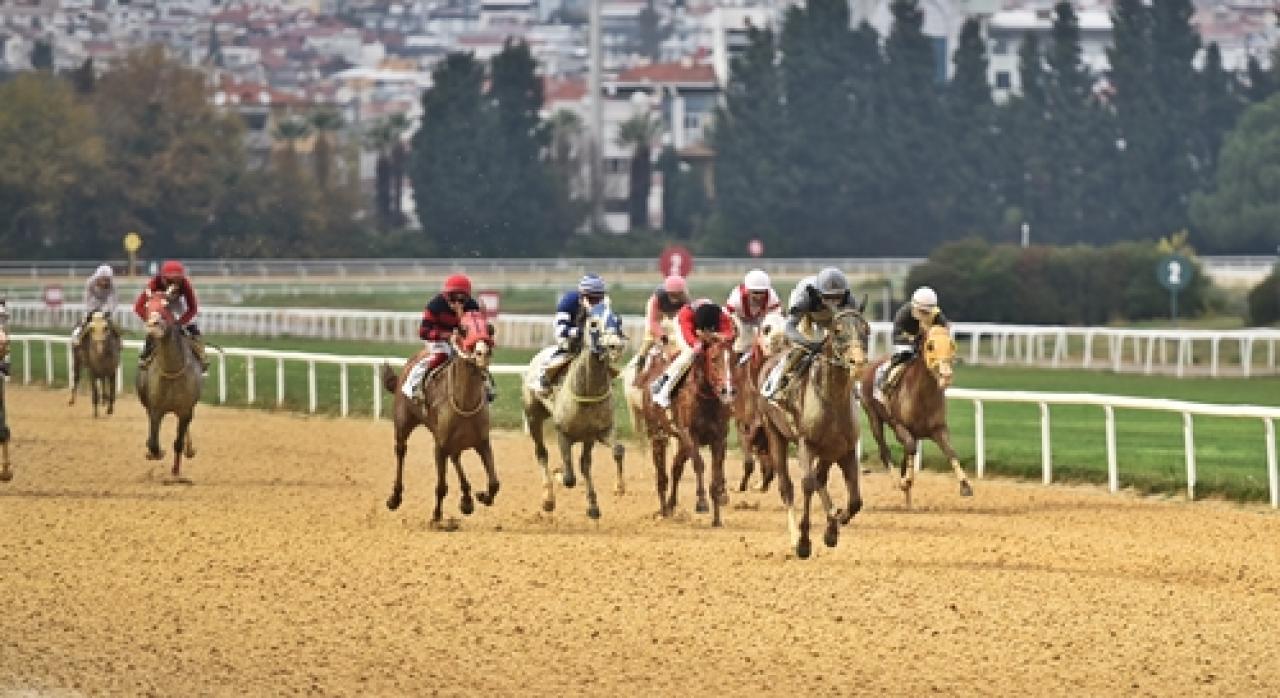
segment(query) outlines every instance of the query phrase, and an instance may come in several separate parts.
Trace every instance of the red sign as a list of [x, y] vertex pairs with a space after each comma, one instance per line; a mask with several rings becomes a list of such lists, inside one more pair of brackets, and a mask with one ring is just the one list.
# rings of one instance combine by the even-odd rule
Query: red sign
[[665, 248], [662, 252], [659, 259], [659, 271], [664, 277], [673, 275], [687, 277], [693, 268], [694, 255], [686, 248], [679, 245], [672, 245]]
[[500, 292], [492, 290], [482, 290], [477, 293], [476, 297], [478, 302], [484, 311], [487, 318], [493, 319], [497, 317], [499, 313], [500, 303]]
[[64, 301], [63, 288], [59, 285], [49, 285], [44, 288], [43, 295], [43, 299], [47, 307], [52, 308], [60, 308]]
[[762, 241], [758, 239], [753, 239], [748, 242], [747, 249], [749, 254], [754, 257], [759, 257], [763, 255], [764, 251], [764, 245]]

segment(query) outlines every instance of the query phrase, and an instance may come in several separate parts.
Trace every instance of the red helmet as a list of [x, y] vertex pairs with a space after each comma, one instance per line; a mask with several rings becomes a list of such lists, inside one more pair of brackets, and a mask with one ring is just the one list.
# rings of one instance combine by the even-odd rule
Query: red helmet
[[470, 278], [463, 274], [456, 274], [448, 277], [445, 281], [443, 287], [443, 292], [447, 294], [456, 292], [460, 292], [471, 296], [472, 290]]
[[161, 276], [166, 277], [185, 277], [186, 273], [184, 265], [180, 262], [176, 260], [169, 260], [164, 262], [161, 268]]

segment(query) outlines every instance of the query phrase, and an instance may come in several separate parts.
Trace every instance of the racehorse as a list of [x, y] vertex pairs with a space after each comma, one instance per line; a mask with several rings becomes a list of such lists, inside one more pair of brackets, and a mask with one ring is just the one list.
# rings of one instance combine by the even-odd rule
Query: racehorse
[[9, 341], [6, 329], [8, 315], [5, 300], [0, 298], [0, 367], [4, 367], [0, 371], [0, 482], [8, 482], [12, 480], [13, 475], [10, 462], [8, 446], [11, 435], [7, 424], [5, 404], [5, 384], [7, 377], [7, 360], [9, 349]]
[[420, 351], [404, 368], [399, 376], [387, 365], [382, 366], [383, 387], [394, 395], [393, 419], [395, 428], [396, 477], [392, 492], [386, 503], [389, 510], [397, 510], [402, 501], [404, 460], [409, 436], [419, 426], [426, 426], [435, 440], [435, 459], [437, 475], [436, 503], [431, 522], [436, 525], [442, 523], [442, 502], [447, 494], [446, 459], [453, 460], [462, 493], [459, 510], [466, 516], [474, 511], [470, 484], [459, 461], [464, 450], [474, 450], [480, 457], [487, 475], [487, 489], [475, 495], [485, 507], [493, 504], [499, 489], [490, 437], [490, 415], [486, 394], [493, 339], [482, 314], [473, 311], [464, 315], [458, 337], [450, 339], [456, 356], [425, 378], [426, 406], [405, 396], [401, 389], [413, 366], [426, 357], [430, 350]]
[[732, 381], [736, 391], [733, 403], [733, 417], [738, 429], [740, 447], [743, 453], [744, 470], [738, 492], [744, 492], [754, 471], [756, 459], [760, 458], [761, 480], [757, 491], [766, 492], [774, 477], [774, 470], [768, 458], [767, 443], [757, 404], [759, 394], [757, 384], [765, 361], [781, 349], [785, 319], [779, 313], [770, 313], [761, 323], [755, 340], [741, 357], [735, 355], [733, 364]]
[[106, 315], [100, 311], [95, 311], [86, 326], [80, 344], [74, 352], [73, 374], [71, 384], [71, 397], [68, 404], [74, 404], [82, 369], [88, 367], [95, 419], [99, 416], [99, 403], [105, 404], [107, 415], [113, 414], [116, 391], [116, 376], [120, 361], [122, 346], [121, 338]]
[[534, 443], [535, 455], [542, 470], [544, 495], [542, 506], [547, 513], [555, 510], [555, 495], [544, 437], [544, 424], [549, 418], [555, 430], [563, 463], [562, 482], [567, 489], [575, 486], [576, 478], [572, 461], [572, 447], [576, 442], [582, 445], [580, 466], [587, 490], [587, 517], [598, 520], [600, 512], [591, 472], [592, 450], [596, 442], [611, 446], [617, 469], [616, 495], [624, 493], [623, 472], [624, 446], [616, 441], [612, 384], [616, 372], [613, 366], [624, 348], [625, 338], [617, 329], [617, 319], [605, 303], [593, 307], [585, 322], [581, 336], [583, 347], [564, 370], [562, 379], [548, 398], [540, 398], [530, 388], [532, 378], [555, 347], [547, 347], [533, 358], [522, 380], [522, 402], [524, 423]]
[[[710, 341], [695, 359], [672, 395], [671, 413], [654, 403], [648, 390], [643, 391], [642, 414], [655, 470], [655, 479], [661, 516], [668, 517], [674, 513], [678, 498], [678, 489], [685, 462], [692, 459], [696, 482], [696, 513], [706, 513], [709, 509], [704, 481], [705, 465], [699, 447], [708, 446], [712, 456], [710, 485], [712, 526], [722, 526], [720, 510], [727, 502], [724, 466], [730, 415], [735, 392], [732, 380], [731, 348], [726, 341]], [[668, 367], [666, 355], [648, 363], [640, 384], [649, 385]], [[669, 437], [677, 441], [669, 479], [666, 464], [666, 451]]]
[[[796, 378], [783, 397], [786, 404], [778, 405], [762, 398], [758, 400], [768, 441], [768, 452], [778, 476], [781, 499], [787, 508], [791, 541], [799, 558], [808, 558], [811, 552], [809, 533], [811, 500], [815, 490], [820, 496], [828, 518], [823, 540], [829, 548], [837, 545], [840, 525], [847, 524], [862, 507], [856, 451], [859, 437], [853, 391], [858, 374], [866, 365], [866, 346], [870, 328], [862, 313], [863, 306], [841, 310], [835, 313], [820, 349], [807, 364], [797, 368]], [[791, 442], [798, 444], [798, 460], [801, 465], [804, 506], [801, 518], [797, 524], [794, 502], [794, 489], [787, 463], [787, 451]], [[839, 465], [846, 484], [848, 503], [845, 509], [836, 509], [826, 488], [832, 463]], [[778, 356], [771, 360], [759, 377], [764, 381]]]
[[880, 459], [889, 473], [893, 475], [891, 454], [883, 433], [883, 426], [887, 423], [893, 430], [904, 449], [899, 474], [894, 477], [895, 483], [905, 494], [907, 507], [911, 507], [911, 491], [914, 480], [914, 469], [910, 465], [923, 438], [932, 439], [946, 455], [959, 482], [961, 496], [973, 496], [972, 487], [952, 445], [946, 419], [945, 391], [953, 381], [956, 346], [947, 327], [935, 326], [930, 328], [924, 340], [922, 355], [912, 360], [904, 367], [896, 388], [886, 397], [887, 405], [871, 398], [876, 369], [889, 358], [879, 359], [862, 378], [860, 389], [871, 432], [879, 447]]
[[183, 453], [189, 458], [195, 457], [195, 449], [189, 429], [195, 407], [200, 397], [203, 379], [201, 368], [191, 344], [171, 311], [165, 294], [150, 294], [146, 302], [146, 334], [156, 343], [148, 367], [139, 370], [136, 381], [136, 389], [141, 402], [148, 413], [150, 423], [147, 447], [149, 460], [159, 460], [164, 456], [159, 444], [159, 429], [164, 416], [171, 413], [178, 419], [177, 434], [173, 445], [174, 457], [170, 482], [190, 483], [179, 475]]

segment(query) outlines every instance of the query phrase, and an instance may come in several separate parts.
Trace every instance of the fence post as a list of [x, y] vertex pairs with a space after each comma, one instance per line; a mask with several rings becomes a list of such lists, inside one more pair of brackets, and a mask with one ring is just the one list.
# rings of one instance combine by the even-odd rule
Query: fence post
[[1110, 405], [1104, 405], [1105, 417], [1105, 436], [1107, 456], [1108, 482], [1110, 492], [1114, 493], [1118, 492], [1118, 472], [1114, 408]]
[[373, 415], [375, 420], [380, 419], [382, 410], [382, 395], [379, 366], [376, 363], [371, 366], [373, 377], [372, 383], [373, 401]]
[[1050, 424], [1050, 416], [1048, 406], [1045, 402], [1040, 402], [1039, 405], [1041, 416], [1041, 438], [1042, 460], [1042, 480], [1045, 485], [1051, 484], [1052, 480], [1052, 470]]
[[31, 376], [30, 341], [25, 339], [22, 343], [23, 347], [23, 384], [28, 386], [31, 382]]
[[309, 413], [315, 413], [317, 400], [316, 381], [316, 373], [314, 360], [308, 360], [308, 389]]
[[219, 351], [218, 358], [218, 373], [219, 395], [219, 404], [225, 404], [227, 392], [227, 367], [225, 354]]
[[975, 448], [976, 478], [983, 479], [985, 472], [985, 440], [984, 417], [984, 406], [981, 401], [974, 399]]
[[1266, 438], [1267, 460], [1270, 498], [1271, 506], [1275, 508], [1280, 508], [1280, 468], [1277, 463], [1277, 450], [1274, 420], [1264, 418], [1264, 425]]
[[250, 355], [245, 357], [246, 363], [246, 394], [248, 404], [254, 404], [256, 397], [256, 375], [254, 358]]
[[276, 374], [277, 384], [276, 388], [277, 398], [277, 406], [282, 406], [285, 392], [285, 378], [284, 373], [283, 358], [277, 358], [277, 367]]
[[53, 383], [53, 363], [51, 343], [47, 338], [44, 342], [45, 346], [45, 356], [46, 382], [47, 386], [52, 387]]
[[72, 380], [74, 376], [74, 350], [71, 343], [67, 341], [66, 348], [67, 378], [68, 386], [71, 386]]
[[922, 471], [924, 439], [917, 439], [916, 443], [917, 449], [914, 460], [914, 470], [918, 472]]
[[341, 416], [345, 417], [348, 416], [349, 409], [348, 386], [348, 365], [344, 361], [340, 366], [340, 372]]
[[1218, 376], [1219, 359], [1219, 339], [1215, 336], [1211, 341], [1211, 376], [1216, 377]]
[[1196, 467], [1195, 450], [1192, 415], [1188, 412], [1183, 412], [1185, 457], [1187, 476], [1187, 494], [1189, 500], [1195, 500]]
[[116, 377], [115, 375], [117, 393], [122, 393], [124, 384], [123, 377], [123, 359], [117, 366]]

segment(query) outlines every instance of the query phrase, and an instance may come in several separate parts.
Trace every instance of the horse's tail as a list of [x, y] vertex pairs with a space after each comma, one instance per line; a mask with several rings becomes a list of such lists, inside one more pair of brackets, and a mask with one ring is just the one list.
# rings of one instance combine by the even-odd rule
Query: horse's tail
[[380, 375], [383, 386], [386, 391], [395, 394], [398, 381], [398, 377], [395, 371], [389, 365], [384, 363], [380, 368]]

